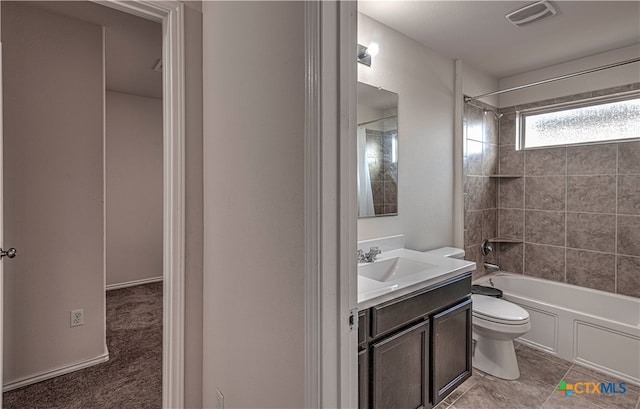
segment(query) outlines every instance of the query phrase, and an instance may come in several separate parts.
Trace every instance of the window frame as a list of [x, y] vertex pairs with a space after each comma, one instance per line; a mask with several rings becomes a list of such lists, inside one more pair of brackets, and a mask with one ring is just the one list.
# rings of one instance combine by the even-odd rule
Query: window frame
[[640, 137], [636, 138], [624, 138], [583, 142], [567, 143], [530, 147], [525, 146], [526, 135], [525, 134], [525, 122], [526, 118], [533, 115], [557, 112], [572, 109], [600, 105], [615, 102], [640, 98], [640, 90], [633, 90], [626, 92], [574, 100], [559, 103], [555, 103], [516, 111], [515, 125], [516, 129], [516, 150], [524, 150], [549, 149], [558, 147], [579, 146], [634, 141], [639, 141]]

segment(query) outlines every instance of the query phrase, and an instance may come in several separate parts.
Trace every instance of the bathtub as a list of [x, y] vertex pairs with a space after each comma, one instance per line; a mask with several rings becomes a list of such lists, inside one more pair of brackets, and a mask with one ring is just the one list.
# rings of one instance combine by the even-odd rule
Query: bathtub
[[567, 360], [619, 378], [635, 385], [640, 385], [640, 299], [532, 277], [502, 272], [497, 272], [476, 280], [474, 284], [490, 286], [490, 280], [495, 287], [502, 290], [505, 299], [521, 306], [529, 312], [532, 330], [517, 340], [530, 346]]

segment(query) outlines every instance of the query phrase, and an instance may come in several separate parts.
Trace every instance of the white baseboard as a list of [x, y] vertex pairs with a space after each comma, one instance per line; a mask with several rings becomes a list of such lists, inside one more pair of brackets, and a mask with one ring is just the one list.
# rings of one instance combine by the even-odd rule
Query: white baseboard
[[82, 361], [69, 365], [63, 366], [53, 370], [45, 371], [35, 375], [23, 378], [4, 384], [2, 391], [5, 392], [43, 381], [49, 379], [93, 366], [102, 363], [109, 361], [109, 353], [105, 351], [105, 353], [94, 358]]
[[139, 285], [157, 282], [163, 281], [163, 276], [159, 276], [145, 279], [131, 281], [127, 282], [112, 284], [107, 285], [105, 288], [106, 291], [125, 288]]

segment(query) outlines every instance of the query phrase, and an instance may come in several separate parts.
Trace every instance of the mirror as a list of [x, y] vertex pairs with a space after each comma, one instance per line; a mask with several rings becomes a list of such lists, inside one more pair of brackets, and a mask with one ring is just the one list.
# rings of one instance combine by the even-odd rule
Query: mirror
[[359, 82], [357, 88], [357, 119], [358, 123], [357, 132], [357, 152], [358, 174], [357, 178], [358, 194], [358, 218], [398, 215], [398, 209], [398, 94]]

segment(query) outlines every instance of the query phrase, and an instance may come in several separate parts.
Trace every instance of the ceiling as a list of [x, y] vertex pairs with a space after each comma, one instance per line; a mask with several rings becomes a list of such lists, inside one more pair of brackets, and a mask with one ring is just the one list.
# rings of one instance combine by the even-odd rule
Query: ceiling
[[39, 1], [28, 4], [105, 27], [105, 66], [106, 88], [108, 90], [155, 98], [162, 98], [162, 72], [152, 70], [162, 55], [162, 29], [161, 24], [93, 3], [84, 1]]
[[432, 50], [454, 59], [458, 59], [498, 79], [604, 52], [640, 43], [640, 1], [550, 1], [557, 11], [557, 15], [517, 28], [503, 16], [535, 1], [374, 1], [360, 0], [358, 4], [359, 11], [380, 22], [416, 40]]

